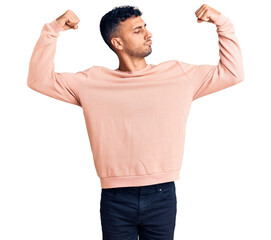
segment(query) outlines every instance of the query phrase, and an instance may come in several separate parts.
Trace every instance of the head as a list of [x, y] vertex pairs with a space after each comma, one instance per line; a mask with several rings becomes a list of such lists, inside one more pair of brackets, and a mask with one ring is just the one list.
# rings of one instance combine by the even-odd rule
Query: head
[[146, 24], [141, 17], [142, 13], [139, 9], [133, 6], [121, 6], [114, 8], [103, 16], [100, 22], [100, 28], [101, 34], [105, 42], [109, 47], [113, 51], [119, 56], [124, 54], [132, 57], [143, 58], [147, 56], [152, 52], [151, 45], [145, 43], [150, 42], [151, 34], [146, 28]]

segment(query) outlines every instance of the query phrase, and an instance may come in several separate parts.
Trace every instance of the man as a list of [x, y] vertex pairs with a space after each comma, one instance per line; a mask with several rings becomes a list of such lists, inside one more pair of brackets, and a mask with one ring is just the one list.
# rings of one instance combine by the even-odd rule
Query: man
[[234, 28], [229, 18], [204, 3], [195, 13], [199, 23], [203, 21], [216, 24], [219, 41], [219, 51], [220, 59], [218, 65], [195, 65], [176, 60], [165, 61], [157, 65], [146, 63], [145, 58], [152, 53], [152, 36], [142, 18], [140, 10], [132, 6], [116, 7], [103, 16], [100, 23], [101, 34], [105, 42], [117, 55], [119, 59], [119, 68], [114, 70], [99, 66], [93, 66], [85, 70], [74, 73], [59, 73], [54, 71], [54, 59], [57, 39], [60, 31], [78, 28], [79, 19], [70, 9], [52, 22], [44, 25], [39, 39], [34, 49], [30, 63], [27, 84], [31, 89], [56, 99], [80, 106], [83, 110], [97, 174], [101, 181], [101, 195], [100, 210], [103, 239], [110, 240], [136, 240], [139, 234], [140, 240], [168, 240], [173, 239], [177, 209], [177, 201], [174, 181], [179, 179], [179, 171], [181, 167], [185, 136], [185, 126], [192, 101], [201, 97], [239, 83], [244, 79], [241, 50], [234, 32]]

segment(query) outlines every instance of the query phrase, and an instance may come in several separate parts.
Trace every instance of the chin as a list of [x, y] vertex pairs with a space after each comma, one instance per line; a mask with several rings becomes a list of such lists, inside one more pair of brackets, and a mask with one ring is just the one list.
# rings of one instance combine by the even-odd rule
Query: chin
[[152, 52], [152, 50], [151, 50], [147, 53], [146, 53], [145, 57], [149, 56]]

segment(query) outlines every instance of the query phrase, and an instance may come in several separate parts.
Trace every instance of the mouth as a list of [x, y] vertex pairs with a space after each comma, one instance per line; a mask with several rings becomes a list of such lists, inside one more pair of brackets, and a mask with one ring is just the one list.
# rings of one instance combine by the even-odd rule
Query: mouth
[[152, 44], [152, 43], [151, 39], [150, 41], [149, 41], [145, 44], [150, 45]]

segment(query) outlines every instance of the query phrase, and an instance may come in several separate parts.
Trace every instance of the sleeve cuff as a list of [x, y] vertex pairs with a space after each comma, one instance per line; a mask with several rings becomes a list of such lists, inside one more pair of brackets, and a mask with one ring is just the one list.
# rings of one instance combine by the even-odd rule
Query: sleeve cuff
[[59, 24], [55, 18], [53, 21], [49, 23], [49, 24], [56, 33], [61, 32], [59, 31], [64, 31], [65, 29], [61, 26]]
[[214, 24], [219, 25], [223, 25], [227, 20], [228, 18], [223, 14], [221, 12], [218, 18], [214, 23]]

